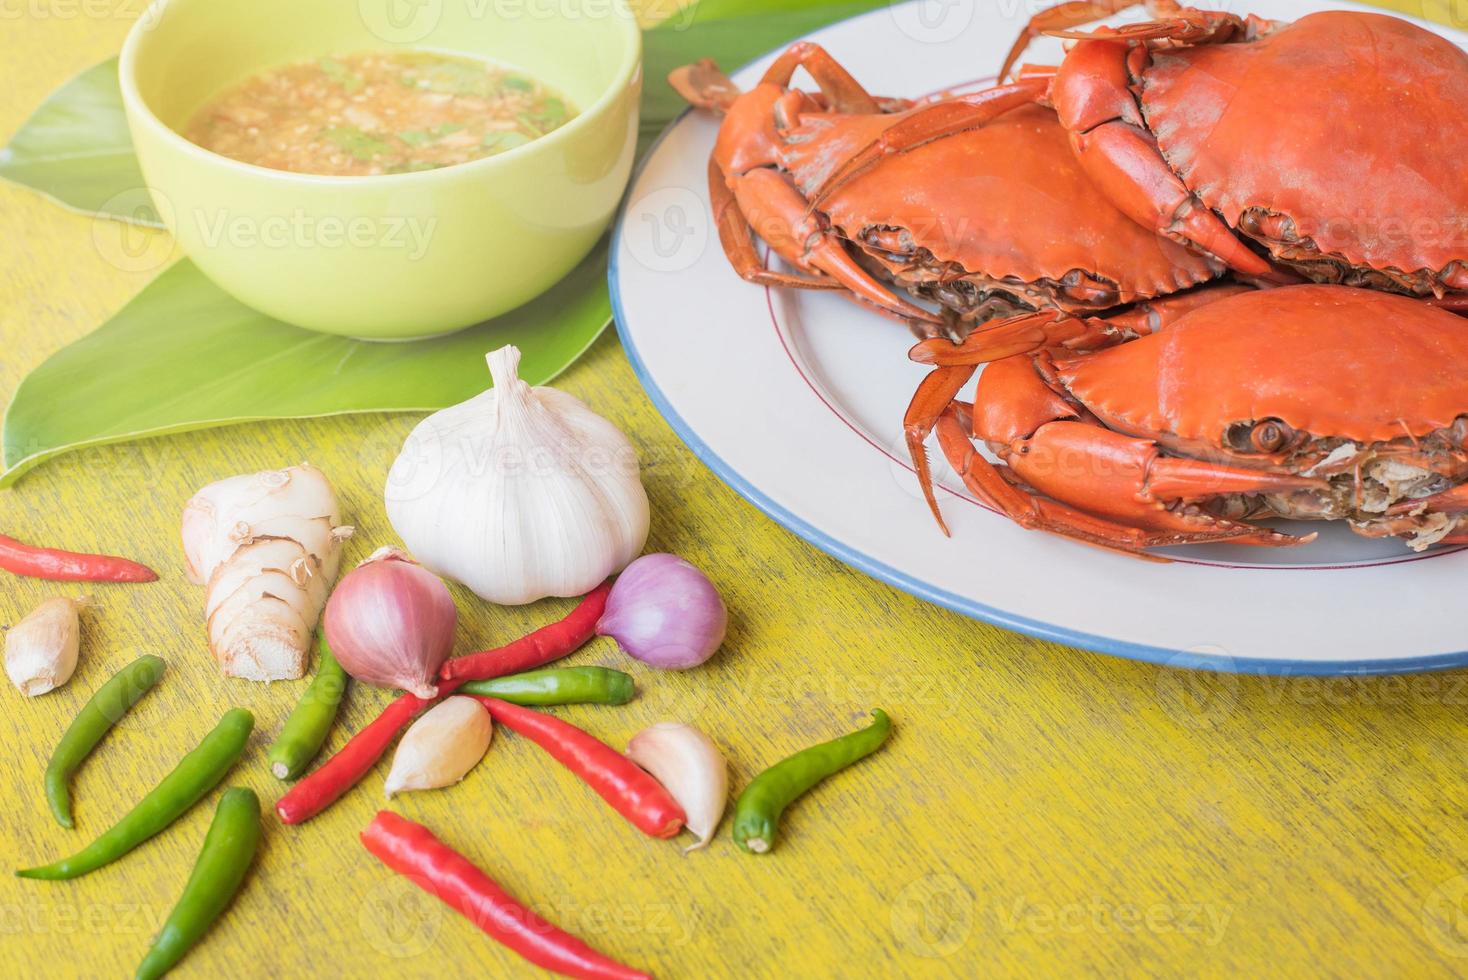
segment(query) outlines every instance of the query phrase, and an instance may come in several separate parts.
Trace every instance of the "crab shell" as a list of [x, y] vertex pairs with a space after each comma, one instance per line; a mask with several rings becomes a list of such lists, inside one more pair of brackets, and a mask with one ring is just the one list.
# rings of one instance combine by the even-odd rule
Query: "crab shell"
[[1468, 286], [1468, 53], [1436, 34], [1388, 15], [1338, 11], [1308, 15], [1255, 41], [1155, 49], [1139, 80], [1142, 111], [1165, 159], [1192, 192], [1230, 224], [1263, 243], [1280, 259], [1313, 279], [1401, 289], [1421, 294]]
[[1240, 453], [1229, 441], [1236, 426], [1277, 419], [1302, 436], [1298, 442], [1339, 439], [1363, 446], [1395, 442], [1411, 445], [1453, 425], [1468, 409], [1468, 330], [1461, 318], [1408, 297], [1339, 286], [1310, 284], [1241, 294], [1190, 312], [1163, 332], [1099, 352], [1055, 361], [1056, 374], [1070, 394], [1111, 429], [1241, 465], [1275, 469], [1291, 467], [1286, 453]]
[[[888, 158], [838, 189], [821, 207], [835, 228], [899, 278], [914, 254], [930, 260], [917, 276], [933, 276], [947, 283], [971, 277], [978, 288], [996, 286], [1023, 298], [1031, 308], [1059, 308], [1069, 312], [1099, 310], [1173, 293], [1215, 278], [1223, 266], [1135, 223], [1107, 200], [1077, 163], [1055, 112], [1039, 106], [1022, 106], [979, 128], [940, 138]], [[819, 113], [803, 115], [799, 128], [786, 132], [782, 162], [804, 192], [821, 183], [836, 165], [869, 144], [904, 115], [860, 116]]]
[[[1468, 511], [1468, 338], [1460, 318], [1416, 299], [1344, 286], [1311, 284], [1238, 294], [1192, 310], [1160, 332], [1095, 353], [1059, 358], [1048, 352], [1001, 360], [984, 370], [971, 407], [955, 401], [943, 410], [935, 427], [944, 453], [977, 497], [1023, 525], [1134, 553], [1160, 545], [1222, 541], [1263, 546], [1299, 545], [1311, 539], [1244, 522], [1258, 516], [1343, 521], [1364, 537], [1399, 537], [1417, 551], [1439, 542], [1468, 543], [1468, 531], [1459, 531]], [[1009, 471], [988, 462], [974, 451], [969, 436], [984, 440]], [[943, 368], [925, 386], [943, 393]]]

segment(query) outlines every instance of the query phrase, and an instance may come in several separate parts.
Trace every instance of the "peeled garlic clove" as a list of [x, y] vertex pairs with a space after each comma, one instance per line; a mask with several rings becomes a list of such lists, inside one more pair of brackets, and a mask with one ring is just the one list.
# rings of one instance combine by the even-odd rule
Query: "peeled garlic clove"
[[644, 730], [628, 741], [627, 756], [657, 779], [669, 792], [685, 811], [687, 828], [699, 838], [698, 842], [685, 849], [685, 853], [707, 846], [722, 817], [728, 799], [728, 769], [726, 761], [712, 741], [700, 731], [687, 724], [663, 721]]
[[6, 633], [4, 657], [6, 672], [13, 683], [27, 696], [38, 696], [65, 684], [73, 674], [77, 663], [79, 648], [79, 609], [90, 600], [59, 597], [45, 601]]
[[398, 792], [439, 788], [460, 782], [487, 751], [492, 737], [492, 720], [487, 710], [472, 697], [455, 696], [448, 698], [428, 711], [409, 728], [399, 743], [384, 788], [388, 799]]

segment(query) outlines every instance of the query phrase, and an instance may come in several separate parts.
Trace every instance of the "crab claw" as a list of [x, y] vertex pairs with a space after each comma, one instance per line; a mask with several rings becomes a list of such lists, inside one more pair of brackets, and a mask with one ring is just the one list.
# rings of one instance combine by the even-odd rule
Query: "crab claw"
[[1277, 473], [1236, 467], [1188, 458], [1160, 457], [1154, 460], [1147, 472], [1146, 489], [1149, 494], [1160, 499], [1178, 498], [1193, 499], [1230, 494], [1268, 494], [1301, 491], [1328, 491], [1329, 484], [1327, 480], [1286, 473]]
[[[984, 503], [1028, 529], [1052, 532], [1095, 546], [1146, 559], [1167, 560], [1145, 552], [1151, 548], [1208, 543], [1224, 543], [1275, 547], [1301, 545], [1314, 540], [1315, 534], [1300, 537], [1198, 513], [1174, 513], [1127, 493], [1121, 499], [1108, 501], [1096, 495], [1094, 485], [1088, 486], [1086, 506], [1064, 499], [1068, 494], [1055, 495], [1018, 470], [1019, 482], [1030, 487], [1017, 486], [1003, 474], [1004, 468], [986, 460], [969, 441], [960, 412], [951, 405], [936, 423], [940, 445], [969, 490]], [[1116, 436], [1107, 432], [1103, 439]]]
[[805, 200], [787, 175], [768, 168], [759, 168], [730, 180], [740, 211], [749, 225], [772, 249], [789, 263], [807, 273], [823, 273], [847, 288], [855, 298], [901, 320], [942, 325], [940, 316], [902, 299], [878, 282], [859, 265], [819, 216], [808, 214]]
[[1454, 515], [1468, 513], [1468, 484], [1460, 484], [1445, 491], [1425, 497], [1400, 501], [1388, 508], [1387, 513], [1391, 516], [1400, 516], [1427, 512]]
[[712, 59], [704, 58], [694, 63], [674, 68], [667, 77], [668, 83], [678, 94], [695, 107], [718, 112], [725, 112], [741, 94], [737, 86], [723, 73]]
[[1048, 347], [1085, 348], [1101, 345], [1115, 330], [1104, 321], [1094, 318], [1080, 318], [1054, 311], [1047, 311], [1020, 315], [991, 322], [973, 331], [962, 341], [956, 344], [941, 338], [924, 340], [910, 349], [909, 358], [915, 362], [940, 366], [973, 366], [1031, 352]]

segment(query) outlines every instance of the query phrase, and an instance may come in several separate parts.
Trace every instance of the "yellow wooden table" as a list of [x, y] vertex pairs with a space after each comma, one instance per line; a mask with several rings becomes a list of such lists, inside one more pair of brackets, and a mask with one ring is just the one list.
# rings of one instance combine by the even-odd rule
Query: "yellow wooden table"
[[[504, 733], [462, 787], [400, 799], [392, 808], [426, 823], [552, 920], [614, 956], [667, 977], [950, 976], [1149, 972], [1430, 975], [1468, 970], [1468, 675], [1329, 680], [1186, 675], [1037, 642], [926, 605], [837, 564], [760, 515], [697, 463], [646, 401], [613, 335], [605, 337], [558, 383], [619, 423], [640, 447], [655, 514], [650, 549], [680, 551], [710, 570], [733, 613], [726, 649], [703, 670], [652, 673], [599, 640], [573, 662], [612, 664], [637, 674], [641, 695], [628, 707], [567, 709], [563, 715], [616, 743], [660, 718], [695, 721], [728, 749], [736, 786], [788, 751], [853, 727], [873, 704], [888, 708], [898, 724], [890, 746], [792, 809], [778, 851], [761, 859], [742, 854], [726, 838], [691, 857], [633, 831], [575, 778], [524, 740]], [[155, 586], [93, 589], [81, 664], [68, 687], [36, 700], [0, 688], [0, 868], [11, 869], [70, 852], [125, 811], [233, 704], [254, 710], [259, 726], [233, 782], [253, 786], [268, 805], [280, 793], [263, 753], [301, 688], [219, 679], [203, 643], [200, 591], [184, 582], [176, 537], [179, 508], [195, 488], [219, 476], [309, 459], [333, 476], [357, 533], [350, 558], [392, 539], [379, 499], [386, 465], [414, 417], [366, 417], [233, 428], [62, 457], [0, 494], [0, 527], [25, 539], [132, 553], [165, 573]], [[181, 967], [179, 976], [519, 976], [527, 966], [366, 856], [355, 837], [381, 803], [382, 770], [309, 825], [285, 829], [269, 814], [259, 862], [235, 906]], [[125, 976], [182, 887], [213, 810], [214, 796], [121, 862], [70, 883], [0, 880], [0, 973], [13, 976]], [[49, 352], [97, 325], [150, 277], [109, 262], [116, 227], [66, 213], [26, 190], [0, 185], [0, 397]], [[142, 0], [16, 0], [0, 4], [4, 89], [0, 136], [69, 75], [116, 51]], [[74, 783], [79, 830], [61, 831], [47, 813], [40, 786], [46, 758], [68, 720], [107, 675], [144, 651], [164, 656], [169, 674], [107, 740]], [[464, 600], [460, 650], [490, 645], [560, 614], [562, 603], [507, 611]], [[0, 622], [13, 622], [45, 595], [83, 590], [6, 577], [0, 584]], [[355, 687], [329, 749], [374, 716], [387, 692]], [[1390, 595], [1380, 607], [1342, 615], [1392, 615]]]

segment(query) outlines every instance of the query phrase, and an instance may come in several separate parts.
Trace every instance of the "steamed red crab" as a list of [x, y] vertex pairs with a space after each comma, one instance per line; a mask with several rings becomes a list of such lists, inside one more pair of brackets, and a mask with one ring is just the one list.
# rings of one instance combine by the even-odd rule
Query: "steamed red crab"
[[[1207, 301], [1195, 293], [1144, 305], [1209, 282], [1223, 273], [1223, 264], [1140, 227], [1099, 194], [1070, 152], [1056, 114], [1035, 104], [1049, 82], [1040, 76], [921, 110], [910, 101], [873, 97], [823, 49], [801, 42], [784, 53], [751, 91], [741, 92], [708, 61], [675, 70], [669, 80], [690, 102], [725, 115], [708, 165], [710, 197], [722, 244], [732, 264], [747, 281], [770, 286], [843, 290], [869, 307], [912, 324], [921, 333], [962, 333], [992, 318], [1041, 309], [1111, 315], [1117, 331]], [[756, 233], [795, 270], [787, 273], [764, 268], [750, 233]], [[789, 87], [793, 73], [803, 66], [820, 87], [818, 94]], [[814, 204], [811, 193], [841, 172], [842, 188]], [[944, 317], [910, 301], [893, 286], [945, 309]], [[890, 142], [914, 149], [887, 157], [881, 150]], [[953, 128], [957, 135], [932, 140], [929, 134]]]
[[[921, 443], [934, 426], [945, 456], [979, 500], [1021, 524], [1123, 551], [1205, 542], [1287, 546], [1310, 540], [1253, 523], [1269, 517], [1347, 521], [1354, 532], [1369, 537], [1399, 536], [1413, 549], [1468, 540], [1468, 329], [1459, 317], [1407, 297], [1341, 286], [1311, 284], [1242, 293], [1196, 309], [1155, 334], [1085, 354], [1042, 350], [997, 361], [984, 369], [972, 404], [954, 398], [976, 369], [959, 346], [936, 338], [914, 347], [913, 358], [938, 365], [920, 388], [907, 415], [909, 442], [934, 514], [938, 514]], [[999, 462], [981, 455], [971, 438], [988, 446]]]
[[1086, 171], [1116, 205], [1144, 226], [1164, 233], [1251, 275], [1264, 275], [1272, 262], [1314, 280], [1450, 299], [1451, 305], [1468, 306], [1468, 115], [1468, 54], [1449, 40], [1397, 17], [1356, 11], [1327, 11], [1286, 23], [1180, 6], [1175, 0], [1146, 0], [1153, 22], [1087, 32], [1072, 29], [1122, 9], [1142, 5], [1142, 0], [1094, 0], [1061, 4], [1035, 17], [1003, 66], [1004, 78], [1032, 36], [1047, 33], [1075, 40], [1044, 99], [1055, 108]]

